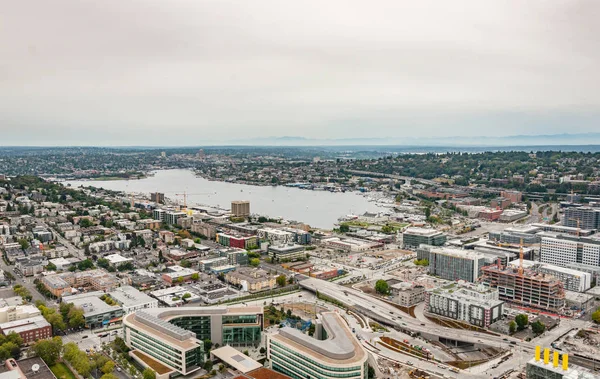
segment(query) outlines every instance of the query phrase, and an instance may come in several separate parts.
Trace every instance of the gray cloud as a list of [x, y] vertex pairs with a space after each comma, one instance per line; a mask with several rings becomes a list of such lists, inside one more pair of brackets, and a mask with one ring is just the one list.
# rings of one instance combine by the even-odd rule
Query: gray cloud
[[600, 117], [600, 48], [600, 3], [596, 1], [400, 1], [396, 0], [371, 2], [340, 0], [295, 2], [275, 0], [231, 1], [212, 0], [32, 1], [1, 1], [0, 23], [0, 144], [201, 144], [210, 141], [269, 136], [300, 135], [323, 138], [480, 135], [543, 134], [596, 131]]

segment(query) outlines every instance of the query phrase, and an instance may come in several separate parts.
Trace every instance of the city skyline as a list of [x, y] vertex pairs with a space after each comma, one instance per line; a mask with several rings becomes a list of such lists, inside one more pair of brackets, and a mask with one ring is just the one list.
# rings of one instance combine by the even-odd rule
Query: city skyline
[[425, 139], [433, 137], [578, 134], [595, 132], [600, 118], [600, 104], [595, 94], [600, 83], [597, 18], [600, 4], [590, 1], [556, 3], [511, 1], [500, 3], [465, 1], [449, 3], [380, 1], [374, 4], [312, 1], [292, 4], [266, 0], [249, 3], [195, 2], [182, 0], [150, 5], [134, 1], [90, 5], [61, 0], [49, 4], [29, 1], [7, 4], [2, 16], [2, 60], [0, 116], [3, 145], [199, 145], [288, 136], [321, 139]]

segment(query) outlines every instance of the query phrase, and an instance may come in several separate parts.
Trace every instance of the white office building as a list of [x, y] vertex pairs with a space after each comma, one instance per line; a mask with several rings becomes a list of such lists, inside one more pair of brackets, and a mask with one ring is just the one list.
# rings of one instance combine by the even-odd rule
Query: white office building
[[540, 252], [540, 258], [541, 262], [548, 263], [559, 266], [564, 266], [570, 263], [581, 263], [594, 266], [600, 266], [600, 239], [596, 238], [580, 237], [562, 234], [542, 233]]

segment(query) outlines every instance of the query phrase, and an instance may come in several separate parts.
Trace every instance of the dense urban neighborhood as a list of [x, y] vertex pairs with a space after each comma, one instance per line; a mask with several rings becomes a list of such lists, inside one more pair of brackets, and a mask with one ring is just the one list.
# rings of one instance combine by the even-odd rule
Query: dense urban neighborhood
[[[0, 176], [0, 237], [1, 261], [0, 350], [9, 371], [19, 370], [26, 377], [33, 361], [49, 374], [99, 378], [238, 377], [242, 378], [333, 377], [340, 366], [354, 378], [389, 377], [519, 377], [547, 372], [594, 377], [599, 346], [600, 296], [596, 286], [600, 272], [600, 198], [595, 198], [598, 172], [594, 167], [595, 155], [576, 153], [510, 153], [403, 155], [360, 159], [320, 158], [310, 151], [296, 157], [244, 150], [232, 155], [206, 148], [188, 152], [128, 152], [98, 149], [86, 152], [96, 157], [77, 167], [77, 153], [63, 151], [63, 167], [30, 175], [15, 175], [14, 170]], [[301, 190], [359, 193], [377, 204], [379, 212], [341, 214], [333, 229], [317, 228], [297, 220], [256, 213], [242, 192], [227, 208], [188, 202], [185, 194], [174, 198], [159, 192], [129, 193], [102, 188], [103, 179], [141, 180], [159, 169], [188, 169], [208, 179], [260, 185], [282, 185]], [[31, 153], [14, 151], [2, 159], [5, 169]], [[56, 158], [61, 149], [32, 155], [31, 161]], [[73, 186], [65, 179], [92, 178], [82, 186]]]

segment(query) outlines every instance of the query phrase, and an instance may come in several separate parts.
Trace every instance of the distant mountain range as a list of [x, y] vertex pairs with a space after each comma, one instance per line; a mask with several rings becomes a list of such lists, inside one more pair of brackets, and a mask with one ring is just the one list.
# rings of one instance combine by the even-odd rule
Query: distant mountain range
[[595, 145], [600, 144], [600, 133], [591, 133], [571, 134], [566, 133], [562, 134], [538, 135], [520, 135], [497, 137], [475, 136], [435, 137], [418, 138], [414, 137], [372, 138], [347, 138], [323, 139], [292, 136], [239, 139], [227, 141], [221, 141], [217, 144], [236, 145], [310, 146], [337, 146], [382, 145], [421, 146], [465, 146], [494, 147], [517, 146], [578, 145]]

